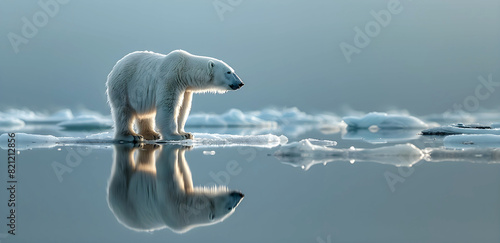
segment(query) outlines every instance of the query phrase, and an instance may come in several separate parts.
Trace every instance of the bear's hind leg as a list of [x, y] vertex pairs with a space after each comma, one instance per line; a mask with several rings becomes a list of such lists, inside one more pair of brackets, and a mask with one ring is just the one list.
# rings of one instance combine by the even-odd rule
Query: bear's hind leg
[[143, 137], [133, 131], [133, 126], [135, 119], [135, 112], [131, 108], [127, 107], [119, 107], [113, 109], [112, 113], [113, 119], [115, 123], [115, 139], [120, 140], [134, 142], [138, 142], [143, 140]]
[[159, 140], [162, 136], [154, 130], [154, 118], [142, 118], [144, 119], [137, 118], [137, 124], [139, 131], [140, 135], [141, 135], [147, 140]]

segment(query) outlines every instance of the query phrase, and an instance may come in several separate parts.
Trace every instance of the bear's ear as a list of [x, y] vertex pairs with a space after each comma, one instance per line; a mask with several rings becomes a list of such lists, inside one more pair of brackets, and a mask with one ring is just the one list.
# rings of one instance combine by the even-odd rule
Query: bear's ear
[[208, 67], [210, 70], [213, 69], [214, 65], [215, 65], [213, 61], [214, 60], [209, 60], [208, 63]]

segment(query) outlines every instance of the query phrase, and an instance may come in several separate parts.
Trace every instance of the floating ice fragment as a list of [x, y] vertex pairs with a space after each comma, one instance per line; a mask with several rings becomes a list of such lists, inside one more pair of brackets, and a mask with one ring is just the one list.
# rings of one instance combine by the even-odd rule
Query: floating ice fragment
[[203, 151], [203, 154], [206, 155], [215, 155], [216, 153], [216, 152], [212, 150], [213, 151]]

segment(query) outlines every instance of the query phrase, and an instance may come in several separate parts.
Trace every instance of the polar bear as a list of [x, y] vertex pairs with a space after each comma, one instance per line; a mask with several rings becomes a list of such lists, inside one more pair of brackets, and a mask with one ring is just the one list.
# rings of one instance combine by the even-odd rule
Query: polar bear
[[[231, 67], [222, 61], [214, 58], [194, 55], [182, 50], [177, 50], [165, 55], [147, 51], [141, 51], [130, 53], [117, 62], [109, 74], [106, 82], [108, 101], [111, 107], [111, 111], [115, 126], [115, 139], [127, 141], [155, 140], [159, 139], [172, 140], [193, 139], [192, 134], [184, 132], [184, 126], [191, 108], [192, 94], [207, 92], [221, 93], [241, 88], [244, 84]], [[133, 131], [134, 121], [139, 133]], [[155, 132], [155, 125], [159, 132]]]
[[[116, 144], [114, 148], [114, 160], [111, 175], [108, 182], [107, 199], [109, 207], [119, 222], [128, 228], [138, 231], [153, 231], [167, 227], [178, 233], [184, 233], [195, 227], [214, 224], [222, 221], [233, 213], [245, 195], [237, 191], [230, 191], [225, 187], [215, 187], [211, 188], [199, 187], [193, 187], [191, 173], [184, 155], [186, 148], [180, 145], [165, 145], [162, 150], [159, 145], [144, 144], [144, 147], [139, 149], [137, 159], [134, 159], [134, 151], [138, 149], [127, 144], [123, 145]], [[160, 151], [156, 159], [156, 150]]]

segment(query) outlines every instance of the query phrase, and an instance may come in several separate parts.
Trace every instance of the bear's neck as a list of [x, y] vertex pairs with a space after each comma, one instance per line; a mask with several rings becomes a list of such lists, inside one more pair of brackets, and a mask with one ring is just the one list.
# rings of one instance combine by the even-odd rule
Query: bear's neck
[[194, 91], [192, 92], [200, 91], [206, 89], [207, 85], [211, 80], [211, 76], [207, 73], [206, 69], [190, 67], [183, 70], [180, 74], [180, 83], [184, 86], [187, 91]]

